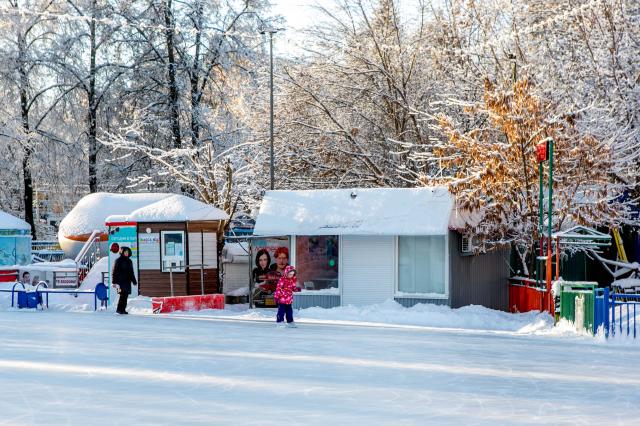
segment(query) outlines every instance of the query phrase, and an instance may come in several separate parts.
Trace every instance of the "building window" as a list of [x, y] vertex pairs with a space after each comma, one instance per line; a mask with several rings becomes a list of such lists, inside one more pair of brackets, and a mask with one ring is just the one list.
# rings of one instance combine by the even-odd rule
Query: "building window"
[[399, 236], [398, 241], [398, 290], [402, 293], [433, 295], [446, 295], [445, 278], [445, 236]]
[[161, 231], [161, 247], [162, 269], [163, 272], [184, 272], [186, 263], [185, 254], [185, 235], [184, 231]]
[[298, 275], [298, 285], [301, 289], [310, 291], [328, 293], [338, 293], [339, 284], [338, 279], [339, 251], [338, 236], [297, 236], [295, 240], [296, 242], [296, 267]]

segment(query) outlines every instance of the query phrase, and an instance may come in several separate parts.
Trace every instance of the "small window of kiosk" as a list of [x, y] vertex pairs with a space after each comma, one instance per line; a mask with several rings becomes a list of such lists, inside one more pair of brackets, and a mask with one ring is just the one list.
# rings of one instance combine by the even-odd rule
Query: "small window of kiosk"
[[161, 246], [162, 268], [162, 272], [184, 272], [186, 263], [185, 254], [185, 231], [161, 231]]

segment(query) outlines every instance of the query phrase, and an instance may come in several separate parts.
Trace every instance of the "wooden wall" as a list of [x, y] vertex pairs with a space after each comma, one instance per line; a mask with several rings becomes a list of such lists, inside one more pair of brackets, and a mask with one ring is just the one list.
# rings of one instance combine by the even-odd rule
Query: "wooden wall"
[[[139, 279], [139, 294], [144, 296], [153, 297], [162, 297], [171, 295], [169, 272], [162, 272], [159, 267], [157, 270], [149, 270], [139, 269], [138, 273]], [[186, 226], [184, 222], [176, 222], [172, 223], [138, 223], [138, 236], [146, 233], [147, 228], [151, 228], [151, 233], [158, 233], [171, 230], [186, 231]], [[186, 273], [182, 272], [173, 272], [174, 291], [174, 295], [178, 296], [187, 295], [187, 280]], [[160, 259], [158, 256], [157, 263], [160, 267]]]
[[[195, 249], [190, 246], [188, 251], [189, 259], [189, 264], [193, 264], [202, 263], [210, 265], [215, 265], [215, 267], [204, 267], [204, 282], [205, 294], [214, 293], [219, 293], [221, 290], [219, 284], [219, 263], [221, 248], [221, 244], [218, 243], [221, 239], [223, 231], [221, 222], [217, 221], [195, 221], [186, 223], [189, 235], [189, 240], [201, 246]], [[201, 294], [201, 276], [199, 268], [193, 268], [189, 271], [188, 278], [188, 288], [189, 294]]]
[[[221, 238], [222, 234], [221, 223], [217, 221], [194, 222], [138, 223], [138, 236], [146, 234], [147, 227], [151, 229], [151, 234], [174, 230], [185, 231], [186, 243], [185, 251], [187, 264], [197, 263], [218, 264], [219, 260], [220, 247], [217, 243]], [[162, 272], [160, 267], [156, 270], [139, 270], [139, 294], [151, 297], [155, 296], [162, 297], [171, 295], [169, 272]], [[190, 268], [185, 272], [173, 272], [174, 296], [202, 294], [200, 282], [201, 276], [199, 267]], [[204, 268], [204, 280], [205, 294], [219, 293], [219, 275], [218, 268]], [[189, 242], [194, 242], [198, 247], [191, 247]], [[160, 265], [159, 253], [152, 256], [158, 256], [157, 264]], [[201, 253], [204, 247], [204, 259]]]

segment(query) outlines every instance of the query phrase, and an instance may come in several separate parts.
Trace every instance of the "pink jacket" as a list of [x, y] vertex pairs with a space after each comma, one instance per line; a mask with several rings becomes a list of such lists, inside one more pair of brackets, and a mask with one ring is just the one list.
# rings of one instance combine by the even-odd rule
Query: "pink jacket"
[[281, 304], [292, 304], [293, 300], [293, 292], [298, 291], [297, 286], [297, 277], [289, 278], [288, 274], [291, 270], [295, 271], [295, 268], [291, 266], [287, 266], [284, 271], [277, 284], [276, 290], [274, 294], [274, 298], [276, 303]]

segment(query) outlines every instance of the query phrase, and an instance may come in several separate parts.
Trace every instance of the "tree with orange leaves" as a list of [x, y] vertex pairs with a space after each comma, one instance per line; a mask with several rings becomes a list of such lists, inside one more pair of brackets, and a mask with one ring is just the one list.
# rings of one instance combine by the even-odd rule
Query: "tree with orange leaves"
[[503, 244], [512, 244], [517, 250], [522, 261], [523, 273], [528, 274], [526, 259], [538, 237], [538, 190], [539, 175], [535, 149], [536, 145], [550, 138], [554, 141], [554, 165], [553, 228], [560, 229], [577, 223], [591, 226], [616, 224], [625, 219], [625, 206], [615, 199], [625, 189], [623, 183], [615, 179], [615, 156], [611, 146], [580, 130], [576, 124], [576, 116], [555, 111], [554, 104], [535, 94], [535, 84], [524, 78], [504, 89], [489, 80], [485, 80], [485, 90], [482, 103], [465, 108], [465, 112], [478, 124], [468, 131], [462, 131], [452, 118], [442, 115], [438, 117], [437, 129], [443, 133], [443, 142], [436, 144], [430, 152], [414, 153], [414, 160], [437, 164], [438, 173], [434, 175], [423, 174], [416, 177], [422, 185], [445, 185], [456, 197], [458, 210], [471, 214], [476, 220], [465, 222], [464, 231], [472, 234], [484, 243], [485, 248]]

